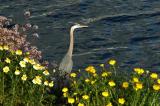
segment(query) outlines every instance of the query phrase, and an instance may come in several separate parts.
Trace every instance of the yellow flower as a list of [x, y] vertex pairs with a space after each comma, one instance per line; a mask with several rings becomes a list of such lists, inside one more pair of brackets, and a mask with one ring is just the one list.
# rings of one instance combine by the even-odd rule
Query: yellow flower
[[27, 57], [26, 57], [22, 60], [25, 61], [27, 64], [29, 62], [29, 58]]
[[95, 73], [92, 75], [95, 77], [98, 75]]
[[19, 65], [22, 67], [26, 67], [26, 62], [24, 61], [20, 61]]
[[36, 63], [34, 59], [29, 59], [29, 63], [33, 65], [37, 64]]
[[153, 79], [157, 79], [158, 78], [158, 74], [156, 73], [151, 73], [150, 77]]
[[76, 77], [76, 73], [71, 73], [70, 76], [74, 78]]
[[136, 91], [142, 89], [143, 88], [143, 84], [139, 82], [137, 84], [136, 82], [134, 88]]
[[44, 81], [44, 85], [47, 86], [49, 85], [49, 83], [46, 79], [46, 81]]
[[33, 68], [36, 70], [39, 70], [40, 65], [39, 64], [35, 64], [34, 66], [33, 64]]
[[31, 81], [35, 84], [36, 84], [36, 80], [35, 78]]
[[63, 97], [67, 97], [67, 93], [65, 93], [67, 92], [63, 93]]
[[139, 82], [139, 79], [137, 77], [133, 77], [133, 82]]
[[20, 78], [24, 81], [28, 80], [27, 79], [27, 75], [25, 74]]
[[96, 71], [94, 67], [92, 66], [88, 66], [85, 70], [88, 72], [93, 73], [93, 74], [97, 72]]
[[77, 82], [75, 81], [73, 81], [73, 84], [77, 84]]
[[160, 90], [160, 85], [158, 84], [154, 84], [153, 87], [153, 89], [157, 91]]
[[12, 61], [8, 58], [6, 58], [5, 61], [6, 63], [10, 63]]
[[111, 81], [108, 82], [109, 86], [113, 87], [117, 84], [115, 82], [111, 80]]
[[33, 67], [35, 70], [41, 70], [46, 69], [44, 67], [39, 64], [34, 64]]
[[96, 70], [94, 69], [93, 69], [89, 71], [91, 72], [89, 73], [93, 73], [95, 77]]
[[104, 67], [104, 64], [100, 64], [100, 67]]
[[64, 87], [62, 90], [62, 92], [68, 92], [68, 88]]
[[90, 82], [90, 81], [87, 77], [85, 80], [86, 83]]
[[26, 52], [27, 55], [31, 54], [29, 53], [31, 52]]
[[36, 77], [37, 79], [41, 79], [42, 77], [38, 75]]
[[49, 87], [53, 87], [54, 85], [53, 81], [52, 81], [49, 83]]
[[6, 45], [4, 45], [3, 48], [5, 50], [9, 50], [9, 47]]
[[92, 83], [90, 84], [93, 84], [97, 81], [95, 80], [90, 82]]
[[107, 106], [113, 106], [111, 102], [106, 105]]
[[82, 103], [78, 103], [78, 106], [84, 106], [84, 104]]
[[125, 99], [123, 98], [119, 98], [118, 100], [119, 104], [123, 104], [122, 105], [125, 103]]
[[108, 75], [108, 73], [106, 72], [104, 72], [100, 75], [103, 77], [107, 77]]
[[45, 75], [49, 75], [49, 74], [48, 70], [46, 70], [42, 73]]
[[42, 79], [41, 81], [42, 77], [41, 76], [37, 76], [31, 81], [35, 84], [41, 85], [42, 83]]
[[5, 73], [8, 73], [10, 70], [8, 66], [5, 66], [3, 69], [4, 74]]
[[15, 73], [15, 75], [20, 75], [20, 71], [18, 70], [16, 70]]
[[68, 99], [68, 103], [73, 104], [75, 101], [75, 99], [70, 97]]
[[88, 95], [84, 95], [81, 97], [85, 100], [89, 99], [89, 96]]
[[41, 65], [40, 66], [40, 70], [45, 70], [45, 67]]
[[103, 91], [105, 92], [102, 92], [102, 96], [107, 97], [109, 96], [109, 93], [107, 91]]
[[73, 95], [77, 95], [79, 93], [74, 92]]
[[1, 52], [3, 49], [3, 47], [1, 45], [0, 48]]
[[128, 88], [129, 84], [128, 82], [123, 82], [122, 85], [123, 88]]
[[160, 84], [160, 79], [157, 79], [157, 83]]
[[20, 50], [16, 50], [16, 54], [18, 55], [22, 55], [22, 51]]
[[137, 74], [142, 75], [144, 73], [144, 69], [140, 68], [134, 68], [134, 70]]
[[109, 64], [113, 66], [116, 64], [116, 60], [112, 60], [114, 59], [110, 60], [109, 59]]

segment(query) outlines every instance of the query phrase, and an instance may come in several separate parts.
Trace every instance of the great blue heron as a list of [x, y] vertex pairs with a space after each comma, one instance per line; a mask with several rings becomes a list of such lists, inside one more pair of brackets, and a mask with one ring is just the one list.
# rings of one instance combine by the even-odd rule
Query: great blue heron
[[63, 75], [67, 73], [70, 73], [72, 69], [73, 64], [72, 57], [74, 42], [74, 34], [73, 34], [75, 29], [80, 28], [87, 27], [89, 26], [84, 25], [76, 24], [72, 26], [70, 30], [70, 44], [68, 50], [66, 54], [62, 60], [59, 67], [60, 73], [60, 75]]

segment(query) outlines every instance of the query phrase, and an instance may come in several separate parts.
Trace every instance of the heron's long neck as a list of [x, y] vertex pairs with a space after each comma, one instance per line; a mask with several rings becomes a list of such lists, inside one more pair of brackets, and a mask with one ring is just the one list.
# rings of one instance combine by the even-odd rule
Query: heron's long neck
[[74, 44], [74, 38], [73, 34], [74, 32], [74, 28], [71, 28], [70, 33], [70, 43], [69, 48], [67, 54], [70, 56], [72, 56]]

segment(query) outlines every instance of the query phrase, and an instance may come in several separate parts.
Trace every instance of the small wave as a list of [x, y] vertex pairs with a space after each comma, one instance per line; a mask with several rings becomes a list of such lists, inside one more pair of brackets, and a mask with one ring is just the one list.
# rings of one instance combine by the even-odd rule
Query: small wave
[[5, 9], [11, 7], [8, 5], [4, 6], [0, 6], [0, 10]]
[[[62, 5], [63, 4], [59, 5], [57, 3], [56, 7], [55, 5], [51, 5], [43, 7], [46, 11], [47, 10], [53, 8], [53, 10], [46, 12], [45, 13], [33, 16], [29, 17], [32, 18], [43, 17], [47, 16], [51, 16], [55, 15], [55, 13], [57, 13], [59, 11], [65, 10], [65, 8], [71, 7], [80, 3], [80, 1], [77, 1], [73, 3], [70, 3]], [[56, 14], [56, 15], [57, 15], [58, 14]]]
[[106, 20], [117, 21], [115, 22], [120, 21], [126, 21], [135, 19], [143, 17], [151, 17], [155, 16], [160, 15], [160, 9], [156, 9], [153, 11], [138, 11], [135, 13], [136, 12], [132, 13], [128, 14], [129, 13], [124, 13], [112, 15], [105, 15], [93, 18], [83, 19], [82, 21], [86, 24], [92, 23], [98, 21], [102, 20]]
[[93, 49], [89, 52], [82, 53], [78, 54], [74, 54], [73, 56], [79, 56], [91, 54], [97, 53], [97, 51], [100, 51], [111, 50], [124, 49], [128, 49], [128, 47], [111, 47], [109, 48], [97, 48]]
[[160, 36], [150, 36], [146, 37], [139, 37], [131, 38], [131, 43], [138, 42], [146, 40], [154, 40], [155, 38], [155, 40], [159, 38], [160, 38]]

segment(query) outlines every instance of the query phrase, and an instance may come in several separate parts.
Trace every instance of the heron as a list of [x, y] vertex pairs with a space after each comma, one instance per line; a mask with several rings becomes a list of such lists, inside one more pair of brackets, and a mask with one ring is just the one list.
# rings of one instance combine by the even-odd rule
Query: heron
[[89, 27], [86, 25], [77, 24], [73, 25], [70, 29], [70, 42], [68, 50], [66, 54], [62, 60], [59, 67], [60, 72], [60, 76], [61, 75], [69, 74], [71, 72], [73, 65], [72, 56], [74, 45], [74, 30], [80, 28]]

